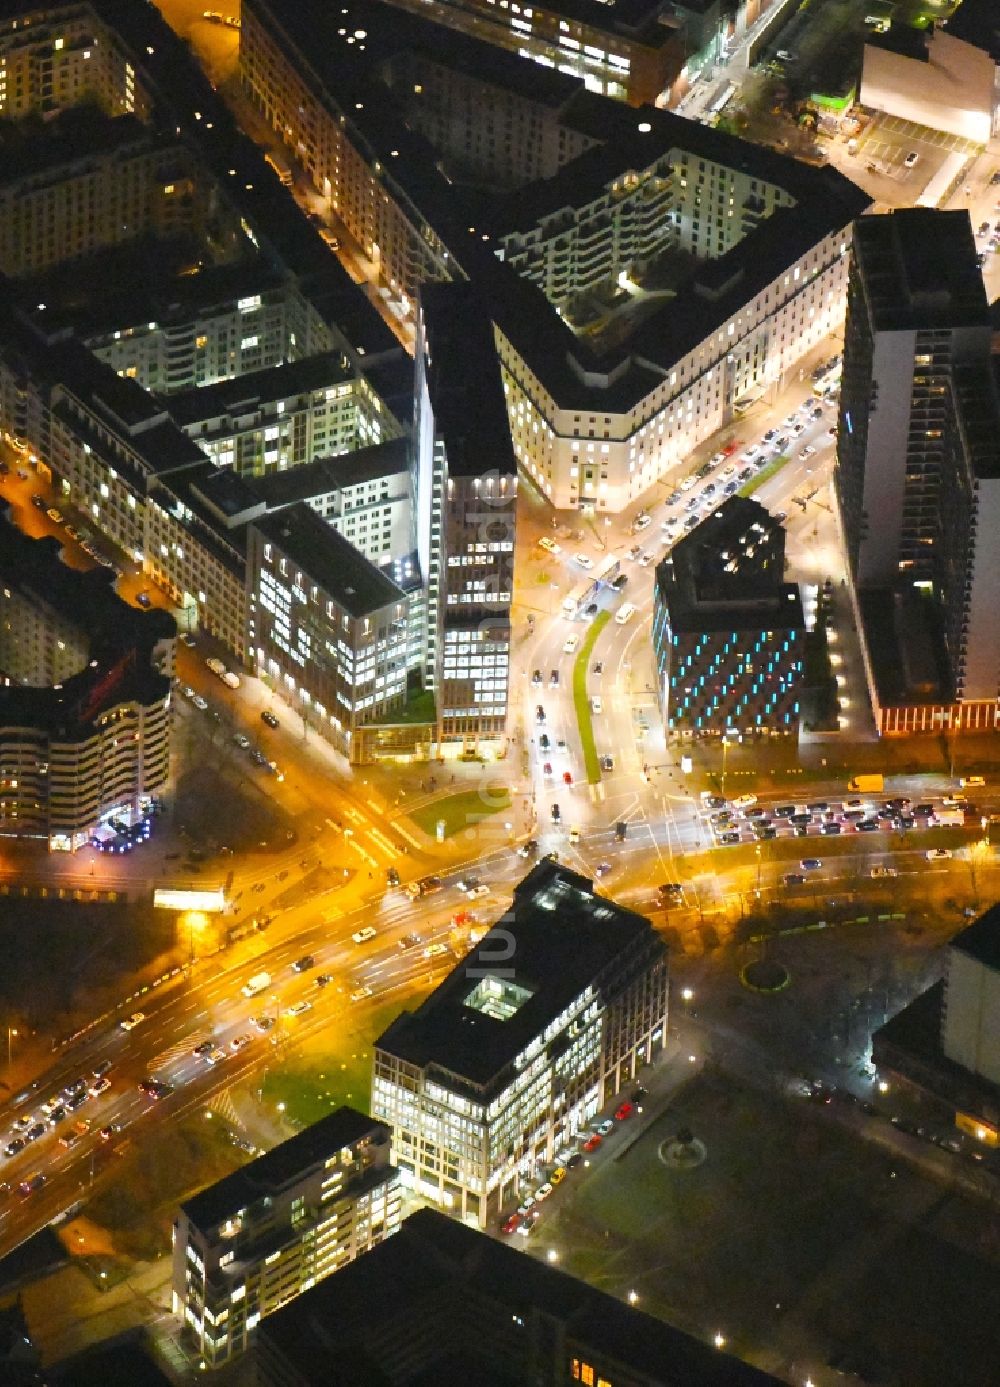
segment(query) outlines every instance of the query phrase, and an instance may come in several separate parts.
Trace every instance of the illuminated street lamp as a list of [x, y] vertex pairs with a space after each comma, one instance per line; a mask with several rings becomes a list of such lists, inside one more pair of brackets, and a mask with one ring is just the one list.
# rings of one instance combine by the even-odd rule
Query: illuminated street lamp
[[720, 1350], [726, 1345], [726, 1339], [720, 1330], [716, 1332], [713, 1338], [713, 1342], [715, 1347]]
[[681, 994], [683, 1000], [686, 1002], [692, 1001], [694, 997], [694, 991], [689, 987], [684, 987]]
[[639, 1299], [637, 1291], [633, 1289], [629, 1290], [627, 1298], [630, 1305], [635, 1306]]
[[189, 910], [184, 912], [181, 918], [181, 923], [187, 927], [189, 938], [189, 971], [193, 971], [195, 960], [195, 932], [204, 930], [208, 924], [208, 917], [204, 912], [196, 910]]

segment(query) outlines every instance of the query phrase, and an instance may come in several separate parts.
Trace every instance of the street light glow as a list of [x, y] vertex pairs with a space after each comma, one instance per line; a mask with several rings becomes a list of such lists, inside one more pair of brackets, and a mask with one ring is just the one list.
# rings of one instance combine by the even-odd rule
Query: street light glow
[[717, 1331], [714, 1336], [713, 1341], [715, 1347], [720, 1350], [726, 1345], [726, 1339], [721, 1331]]
[[693, 990], [689, 987], [685, 987], [682, 991], [682, 999], [686, 1002], [690, 1002], [694, 996]]

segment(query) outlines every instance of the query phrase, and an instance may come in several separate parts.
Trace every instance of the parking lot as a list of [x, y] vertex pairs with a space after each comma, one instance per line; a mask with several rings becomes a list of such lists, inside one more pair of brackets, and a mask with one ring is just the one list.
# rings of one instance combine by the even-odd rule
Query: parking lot
[[[831, 1360], [864, 1368], [864, 1375], [843, 1373], [836, 1380], [876, 1380], [908, 1387], [988, 1387], [1000, 1342], [1000, 1328], [984, 1310], [1000, 1291], [1000, 1221], [836, 1125], [806, 1099], [755, 1092], [710, 1067], [686, 1084], [643, 1132], [624, 1123], [531, 1236], [531, 1250], [617, 1296], [636, 1295], [641, 1306], [706, 1340], [719, 1333], [734, 1352], [791, 1380], [831, 1381]], [[693, 1169], [669, 1169], [660, 1157], [662, 1144], [686, 1128], [706, 1146], [706, 1160]]]

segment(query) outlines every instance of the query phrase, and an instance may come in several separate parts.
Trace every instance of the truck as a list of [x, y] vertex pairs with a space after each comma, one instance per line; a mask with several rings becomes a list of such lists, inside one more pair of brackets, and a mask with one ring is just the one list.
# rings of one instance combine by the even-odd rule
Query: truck
[[933, 818], [934, 826], [964, 827], [965, 815], [963, 810], [959, 808], [942, 808], [935, 811]]
[[244, 997], [251, 998], [266, 990], [271, 985], [271, 977], [269, 973], [262, 971], [252, 976], [241, 990]]
[[848, 790], [862, 792], [882, 792], [884, 788], [884, 776], [880, 774], [863, 774], [855, 777], [848, 782]]

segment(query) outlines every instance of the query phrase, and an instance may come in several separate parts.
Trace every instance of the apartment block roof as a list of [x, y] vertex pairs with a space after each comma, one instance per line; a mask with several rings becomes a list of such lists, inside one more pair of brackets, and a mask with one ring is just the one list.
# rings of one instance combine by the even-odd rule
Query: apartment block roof
[[863, 280], [875, 331], [911, 331], [928, 328], [990, 327], [990, 312], [968, 212], [913, 208], [859, 219], [854, 226], [854, 253], [857, 270]]
[[272, 543], [346, 612], [355, 619], [371, 615], [396, 602], [405, 602], [405, 594], [383, 571], [374, 565], [306, 504], [300, 502], [253, 521], [252, 527], [264, 541]]
[[995, 971], [1000, 971], [1000, 904], [994, 904], [985, 911], [971, 924], [954, 937], [949, 943], [949, 949], [962, 953]]
[[227, 1219], [235, 1216], [263, 1197], [277, 1194], [304, 1178], [310, 1171], [341, 1150], [369, 1138], [380, 1145], [388, 1141], [389, 1134], [385, 1126], [350, 1106], [342, 1106], [259, 1157], [183, 1202], [181, 1208], [191, 1222], [203, 1231], [215, 1228]]
[[315, 459], [310, 463], [254, 478], [252, 484], [253, 493], [264, 501], [269, 511], [383, 477], [407, 477], [409, 470], [409, 445], [405, 438], [400, 437], [353, 452]]
[[86, 737], [92, 734], [94, 721], [109, 708], [132, 700], [148, 704], [169, 695], [170, 681], [151, 665], [155, 646], [176, 636], [174, 618], [160, 608], [142, 611], [117, 596], [112, 571], [102, 567], [82, 571], [70, 568], [60, 560], [61, 546], [56, 537], [31, 538], [13, 523], [9, 510], [0, 511], [0, 577], [4, 586], [21, 593], [26, 600], [53, 611], [84, 633], [88, 647], [88, 662], [82, 670], [50, 688], [15, 684], [0, 687], [0, 725], [46, 728], [56, 735]]
[[[80, 160], [134, 147], [146, 149], [162, 143], [162, 139], [132, 115], [108, 116], [96, 108], [76, 107], [70, 111], [62, 112], [45, 125], [41, 132], [28, 134], [15, 123], [0, 136], [0, 185], [74, 163]], [[176, 148], [176, 140], [168, 143]]]
[[[542, 1324], [557, 1325], [568, 1352], [618, 1368], [609, 1376], [666, 1387], [777, 1387], [777, 1379], [580, 1280], [437, 1211], [424, 1208], [409, 1216], [395, 1235], [302, 1294], [261, 1323], [258, 1337], [299, 1373], [303, 1383], [339, 1387], [352, 1383], [382, 1381], [381, 1344], [391, 1343], [395, 1352], [407, 1321], [413, 1326], [413, 1342], [423, 1345], [419, 1375], [406, 1380], [424, 1383], [524, 1383]], [[498, 1353], [477, 1334], [479, 1315], [456, 1315], [455, 1306], [484, 1303], [500, 1322], [529, 1326], [520, 1334], [524, 1358]]]
[[172, 393], [162, 401], [176, 422], [185, 428], [222, 417], [235, 417], [253, 413], [270, 404], [296, 396], [331, 388], [357, 379], [355, 370], [338, 349], [309, 356], [277, 366], [243, 374], [211, 384]]
[[[602, 973], [625, 953], [644, 942], [655, 948], [656, 938], [647, 919], [594, 892], [591, 880], [547, 858], [536, 865], [515, 889], [512, 906], [496, 924], [507, 946], [500, 974], [496, 965], [498, 937], [491, 932], [463, 959], [415, 1012], [402, 1012], [376, 1041], [377, 1048], [419, 1068], [432, 1068], [448, 1075], [441, 1081], [464, 1086], [479, 1093], [503, 1082], [517, 1056], [590, 985], [599, 988]], [[469, 1003], [474, 991], [472, 979], [499, 976], [525, 996], [509, 1019], [501, 1020]]]

